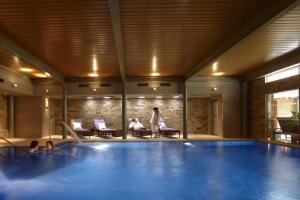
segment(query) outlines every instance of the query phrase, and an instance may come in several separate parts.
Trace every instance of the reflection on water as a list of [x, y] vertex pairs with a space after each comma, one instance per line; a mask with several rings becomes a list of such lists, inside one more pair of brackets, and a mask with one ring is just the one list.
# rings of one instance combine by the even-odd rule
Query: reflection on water
[[9, 154], [10, 160], [0, 160], [1, 171], [0, 176], [0, 199], [59, 199], [99, 199], [101, 193], [101, 199], [175, 199], [242, 199], [296, 199], [300, 196], [300, 192], [297, 188], [300, 183], [300, 150], [269, 144], [250, 142], [124, 142], [103, 142], [101, 143], [86, 143], [82, 145], [75, 143], [59, 146], [67, 154], [57, 150], [52, 153], [43, 153], [30, 156], [9, 149], [2, 149], [1, 153]]
[[7, 178], [4, 174], [0, 172], [0, 199], [12, 200], [15, 199], [22, 199], [22, 198], [24, 194], [33, 196], [38, 190], [39, 194], [41, 192], [46, 194], [49, 189], [48, 184], [42, 180], [35, 179], [19, 180], [13, 180], [7, 179]]

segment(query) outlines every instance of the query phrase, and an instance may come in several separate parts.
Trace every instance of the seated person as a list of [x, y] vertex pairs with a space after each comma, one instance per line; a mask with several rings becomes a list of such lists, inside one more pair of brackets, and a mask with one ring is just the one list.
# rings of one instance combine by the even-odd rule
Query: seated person
[[142, 123], [139, 122], [138, 118], [136, 118], [135, 120], [136, 124], [135, 122], [133, 129], [135, 130], [142, 129], [144, 128]]
[[39, 142], [37, 141], [32, 141], [30, 145], [30, 148], [29, 153], [34, 153], [38, 152], [39, 146]]
[[49, 151], [54, 150], [55, 149], [54, 145], [52, 141], [47, 141], [46, 144], [46, 150]]
[[134, 127], [136, 124], [137, 123], [135, 118], [130, 118], [129, 129], [134, 129]]
[[159, 128], [160, 130], [164, 130], [168, 128], [167, 127], [165, 123], [159, 123]]

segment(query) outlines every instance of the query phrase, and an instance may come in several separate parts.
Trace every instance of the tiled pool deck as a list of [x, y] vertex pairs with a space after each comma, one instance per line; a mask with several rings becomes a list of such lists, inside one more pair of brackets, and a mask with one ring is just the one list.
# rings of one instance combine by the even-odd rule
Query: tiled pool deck
[[[165, 137], [154, 138], [146, 137], [142, 138], [138, 137], [133, 137], [129, 135], [128, 136], [126, 140], [124, 140], [120, 137], [106, 138], [98, 137], [94, 136], [81, 138], [84, 142], [88, 141], [97, 142], [102, 142], [106, 141], [110, 142], [115, 141], [188, 141], [194, 141], [215, 140], [252, 140], [254, 139], [240, 138], [224, 138], [219, 136], [202, 134], [200, 135], [189, 135], [188, 139], [178, 138], [178, 136], [175, 136], [171, 138]], [[45, 137], [43, 138], [5, 138], [9, 141], [17, 146], [29, 146], [29, 145], [32, 140], [36, 140], [40, 142], [40, 146], [45, 146], [46, 141], [48, 141], [50, 137]], [[63, 142], [71, 141], [75, 141], [75, 139], [69, 135], [67, 139], [63, 139], [62, 140], [61, 135], [51, 135], [51, 140], [56, 144]], [[291, 144], [279, 142], [271, 141], [266, 141], [264, 142], [268, 142], [286, 146], [288, 146], [300, 148], [300, 145]], [[5, 142], [6, 141], [0, 139], [0, 147], [8, 146], [12, 146]], [[261, 141], [265, 141], [263, 140], [258, 140]]]

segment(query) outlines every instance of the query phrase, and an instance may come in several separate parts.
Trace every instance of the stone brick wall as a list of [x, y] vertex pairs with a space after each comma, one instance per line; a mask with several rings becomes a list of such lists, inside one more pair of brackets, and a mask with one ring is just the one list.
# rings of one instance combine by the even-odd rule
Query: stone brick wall
[[127, 113], [128, 117], [135, 117], [139, 118], [141, 122], [144, 126], [149, 128], [150, 126], [149, 122], [152, 115], [153, 109], [153, 107], [158, 107], [163, 118], [167, 126], [170, 127], [176, 128], [182, 130], [183, 126], [183, 109], [182, 100], [180, 99], [128, 99], [127, 104]]
[[189, 133], [196, 134], [208, 134], [208, 122], [209, 106], [208, 108], [209, 102], [209, 98], [189, 98], [188, 105], [189, 113], [189, 125], [188, 130], [189, 128]]
[[[122, 127], [121, 104], [121, 99], [95, 99], [91, 100], [83, 99], [68, 99], [68, 119], [75, 118], [79, 118], [83, 119], [84, 127], [90, 128], [93, 126], [92, 121], [95, 118], [104, 118], [109, 127], [120, 129]], [[182, 130], [183, 126], [183, 110], [182, 99], [140, 99], [128, 99], [127, 104], [127, 113], [128, 117], [138, 117], [145, 127], [149, 127], [149, 121], [151, 117], [153, 107], [155, 106], [159, 107], [161, 114], [165, 120], [166, 126], [177, 128]], [[200, 134], [204, 134], [208, 132], [208, 105], [207, 107], [208, 99], [206, 98], [191, 98], [189, 101], [189, 133]], [[54, 102], [55, 124], [55, 134], [62, 134], [63, 130], [61, 123], [62, 123], [62, 100], [57, 98]]]
[[54, 113], [55, 127], [54, 129], [55, 131], [56, 132], [51, 134], [62, 135], [63, 131], [62, 120], [63, 122], [62, 112], [63, 114], [62, 100], [60, 99], [54, 99], [53, 101], [54, 109]]
[[[92, 100], [84, 99], [69, 99], [67, 104], [68, 108], [68, 120], [70, 123], [70, 119], [77, 119], [79, 118], [83, 120], [83, 128], [93, 128], [93, 119], [100, 118], [104, 119], [108, 127], [118, 129], [122, 129], [121, 104], [121, 99], [90, 99]], [[62, 105], [62, 100], [55, 100], [54, 104], [55, 114], [55, 126], [56, 134], [62, 135], [63, 130], [62, 125], [62, 114], [63, 110]]]
[[5, 96], [0, 96], [0, 136], [4, 137], [8, 137], [8, 123], [7, 108], [8, 104], [7, 106], [7, 97]]
[[296, 89], [300, 87], [300, 75], [296, 76], [268, 83], [264, 83], [264, 78], [257, 79], [249, 82], [248, 87], [248, 95], [249, 109], [248, 128], [249, 136], [253, 138], [263, 139], [267, 138], [266, 127], [267, 127], [266, 120], [265, 112], [266, 108], [265, 101], [265, 96], [266, 94], [278, 92], [288, 90]]

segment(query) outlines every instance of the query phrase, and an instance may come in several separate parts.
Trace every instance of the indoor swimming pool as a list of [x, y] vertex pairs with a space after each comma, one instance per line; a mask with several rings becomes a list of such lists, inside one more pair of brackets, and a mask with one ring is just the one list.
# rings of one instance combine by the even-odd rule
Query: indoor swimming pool
[[0, 158], [0, 199], [41, 199], [45, 200], [76, 199], [103, 199], [122, 200], [126, 199], [139, 200], [154, 200], [225, 199], [286, 199], [299, 199], [300, 195], [300, 150], [292, 148], [271, 144], [249, 141], [204, 141], [202, 142], [92, 142], [81, 145], [74, 143], [67, 143], [59, 146], [60, 150], [52, 152], [46, 152], [30, 155], [12, 148], [1, 148], [0, 152], [8, 156], [9, 160]]

